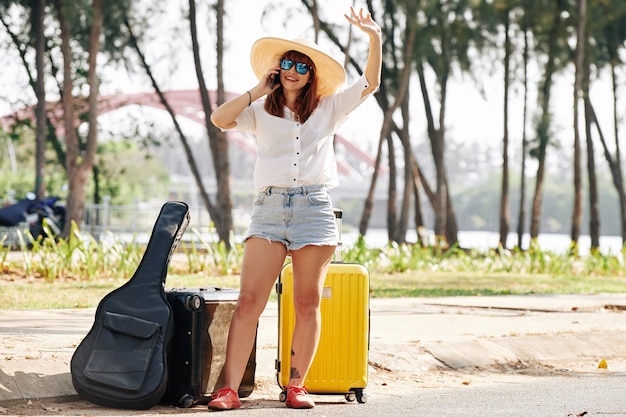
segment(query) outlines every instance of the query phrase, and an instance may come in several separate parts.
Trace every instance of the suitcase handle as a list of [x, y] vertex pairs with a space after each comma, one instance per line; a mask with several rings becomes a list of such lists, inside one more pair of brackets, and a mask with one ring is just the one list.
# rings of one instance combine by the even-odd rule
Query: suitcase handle
[[337, 233], [338, 240], [337, 244], [337, 248], [334, 255], [334, 261], [338, 262], [342, 262], [342, 257], [341, 253], [343, 245], [342, 238], [342, 224], [343, 210], [339, 208], [333, 208], [333, 213], [334, 211]]

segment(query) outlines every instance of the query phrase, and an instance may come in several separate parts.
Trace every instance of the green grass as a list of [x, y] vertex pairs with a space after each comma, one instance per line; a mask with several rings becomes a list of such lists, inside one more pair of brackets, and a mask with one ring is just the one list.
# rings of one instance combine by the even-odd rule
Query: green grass
[[599, 277], [537, 274], [500, 273], [496, 274], [487, 274], [480, 272], [471, 273], [439, 272], [430, 274], [417, 273], [401, 273], [382, 275], [374, 274], [371, 280], [372, 297], [434, 297], [480, 295], [484, 296], [497, 295], [562, 294], [582, 294], [615, 293], [626, 292], [626, 276], [603, 276]]
[[[0, 304], [3, 309], [37, 309], [60, 308], [80, 308], [95, 307], [104, 296], [125, 283], [127, 279], [98, 279], [89, 281], [69, 280], [50, 282], [40, 279], [21, 281], [0, 285]], [[226, 276], [210, 277], [199, 275], [186, 276], [182, 275], [168, 275], [165, 287], [208, 287], [212, 286], [238, 288], [238, 276]]]
[[[510, 274], [456, 273], [391, 273], [374, 273], [370, 274], [371, 298], [392, 297], [434, 297], [480, 295], [485, 296], [518, 294], [586, 294], [626, 292], [626, 277], [586, 277]], [[116, 279], [101, 279], [89, 281], [70, 280], [50, 282], [40, 279], [34, 279], [1, 285], [0, 302], [3, 309], [85, 308], [97, 306], [98, 302], [108, 293], [123, 284], [126, 280]], [[211, 287], [238, 288], [240, 278], [236, 275], [216, 276], [209, 276], [202, 274], [174, 274], [167, 277], [166, 287], [173, 288]], [[274, 293], [270, 299], [276, 300]]]
[[[436, 297], [445, 296], [531, 294], [589, 294], [626, 292], [626, 269], [624, 260], [626, 252], [605, 255], [596, 252], [583, 257], [565, 253], [554, 253], [535, 247], [528, 251], [493, 250], [484, 252], [465, 251], [454, 248], [444, 252], [436, 248], [391, 244], [383, 248], [367, 248], [362, 240], [342, 252], [343, 261], [363, 264], [370, 271], [371, 297]], [[134, 272], [145, 249], [133, 243], [111, 242], [103, 244], [75, 229], [68, 241], [50, 242], [35, 242], [32, 248], [16, 252], [0, 248], [0, 309], [80, 308], [93, 307], [107, 294], [122, 285]], [[178, 248], [176, 257], [170, 264], [166, 287], [211, 287], [239, 288], [238, 272], [243, 253], [241, 245], [233, 245], [232, 251], [226, 251], [224, 244], [201, 241]]]

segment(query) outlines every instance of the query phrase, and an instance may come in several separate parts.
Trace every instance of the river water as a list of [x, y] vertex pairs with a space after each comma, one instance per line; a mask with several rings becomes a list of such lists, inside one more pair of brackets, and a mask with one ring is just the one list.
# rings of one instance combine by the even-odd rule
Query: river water
[[[479, 250], [485, 250], [497, 247], [499, 239], [499, 234], [494, 232], [476, 231], [460, 231], [458, 235], [460, 246], [464, 248], [473, 248]], [[538, 241], [539, 246], [542, 250], [560, 253], [566, 253], [569, 249], [571, 240], [569, 235], [561, 234], [539, 234]], [[616, 255], [621, 253], [622, 245], [622, 238], [619, 236], [602, 236], [600, 239], [600, 251], [604, 254], [609, 254]], [[368, 246], [373, 247], [379, 247], [384, 246], [387, 241], [387, 231], [384, 229], [369, 229], [365, 236], [365, 240]], [[588, 254], [591, 244], [591, 240], [589, 236], [585, 235], [580, 237], [579, 242], [579, 254]], [[357, 231], [352, 232], [344, 232], [342, 238], [344, 246], [348, 246], [354, 244], [358, 236]], [[517, 244], [517, 233], [512, 233], [508, 235], [507, 244], [507, 248], [514, 248]], [[416, 232], [413, 230], [407, 233], [407, 242], [417, 242]], [[523, 249], [527, 249], [530, 241], [530, 235], [524, 235], [522, 242]]]
[[[484, 251], [497, 247], [499, 239], [499, 234], [494, 232], [476, 231], [459, 231], [459, 243], [462, 248]], [[538, 238], [539, 247], [543, 250], [558, 253], [566, 253], [570, 246], [570, 236], [563, 234], [540, 234]], [[622, 240], [620, 236], [601, 236], [600, 241], [600, 251], [606, 255], [616, 255], [621, 254]], [[372, 248], [383, 247], [387, 242], [387, 231], [383, 229], [368, 229], [365, 238], [367, 246]], [[150, 234], [142, 233], [117, 233], [113, 236], [124, 241], [133, 241], [137, 243], [147, 243], [150, 238]], [[348, 248], [354, 244], [358, 237], [358, 232], [355, 229], [343, 232], [342, 239], [344, 248]], [[589, 252], [591, 240], [589, 236], [585, 235], [579, 238], [579, 254], [584, 255]], [[511, 233], [508, 238], [507, 248], [513, 248], [517, 243], [517, 234]], [[415, 230], [408, 230], [406, 242], [417, 242]], [[215, 242], [217, 237], [211, 234], [201, 233], [202, 239], [208, 242]], [[193, 240], [198, 239], [196, 235], [187, 231], [182, 240]], [[530, 239], [529, 235], [525, 235], [522, 242], [523, 249], [528, 249]], [[236, 244], [241, 242], [241, 234], [236, 234], [235, 239]]]

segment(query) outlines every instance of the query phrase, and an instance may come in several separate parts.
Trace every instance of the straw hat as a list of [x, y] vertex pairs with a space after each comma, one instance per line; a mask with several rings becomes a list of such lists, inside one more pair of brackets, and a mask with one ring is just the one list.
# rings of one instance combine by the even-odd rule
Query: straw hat
[[322, 96], [332, 95], [343, 85], [346, 79], [346, 73], [344, 67], [337, 61], [326, 53], [322, 52], [314, 42], [304, 39], [287, 40], [273, 37], [267, 37], [257, 40], [252, 46], [250, 59], [252, 68], [257, 78], [261, 79], [271, 67], [278, 65], [280, 57], [287, 51], [294, 50], [307, 55], [315, 64], [318, 81], [318, 93]]

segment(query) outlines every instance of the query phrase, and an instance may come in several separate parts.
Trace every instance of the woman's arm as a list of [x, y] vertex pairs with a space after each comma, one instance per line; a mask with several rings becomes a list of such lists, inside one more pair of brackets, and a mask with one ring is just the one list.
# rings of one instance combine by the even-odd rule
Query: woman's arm
[[351, 16], [344, 15], [349, 22], [359, 28], [364, 32], [369, 35], [370, 41], [368, 58], [365, 70], [365, 75], [368, 82], [368, 88], [363, 91], [362, 96], [365, 96], [378, 88], [381, 82], [382, 49], [381, 34], [381, 30], [377, 23], [372, 18], [370, 13], [365, 14], [364, 10], [360, 9], [358, 15], [351, 6]]
[[[219, 128], [224, 129], [230, 129], [236, 127], [237, 124], [235, 120], [243, 110], [256, 100], [273, 91], [271, 80], [271, 75], [279, 73], [279, 66], [270, 69], [266, 75], [262, 78], [256, 86], [242, 94], [224, 103], [212, 112], [210, 119], [213, 124]], [[274, 89], [279, 87], [275, 85]]]

